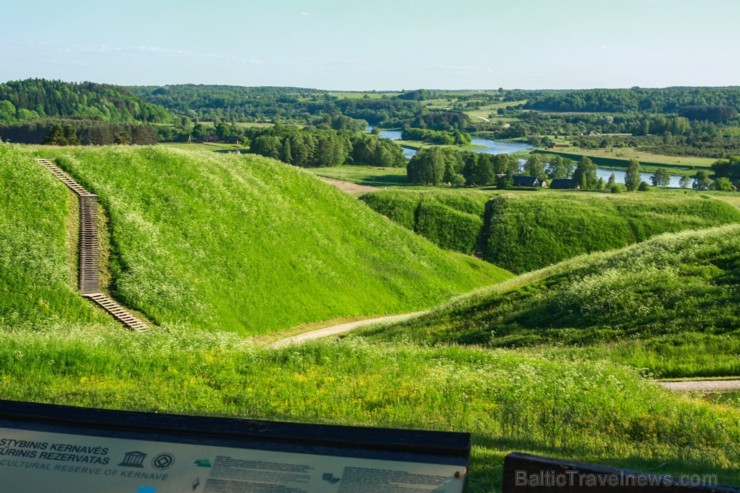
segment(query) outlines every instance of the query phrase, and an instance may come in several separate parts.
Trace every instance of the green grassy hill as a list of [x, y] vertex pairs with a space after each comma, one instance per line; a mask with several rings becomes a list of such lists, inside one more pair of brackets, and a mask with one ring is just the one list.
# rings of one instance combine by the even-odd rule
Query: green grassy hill
[[[740, 211], [725, 202], [695, 195], [685, 196], [661, 194], [593, 194], [546, 192], [536, 193], [509, 193], [497, 196], [493, 199], [491, 222], [484, 258], [494, 264], [515, 272], [528, 272], [585, 253], [614, 249], [647, 239], [661, 233], [704, 228], [740, 222]], [[361, 198], [377, 211], [445, 248], [468, 253], [474, 252], [483, 228], [485, 204], [490, 195], [483, 192], [390, 192], [368, 193]]]
[[[669, 376], [708, 375], [740, 375], [740, 363], [737, 358], [740, 344], [740, 224], [717, 228], [666, 235], [620, 250], [583, 256], [528, 274], [446, 305], [425, 316], [392, 326], [366, 330], [361, 334], [374, 340], [402, 340], [420, 343], [481, 345], [488, 347], [600, 347], [600, 351], [590, 350], [591, 357], [603, 355]], [[589, 351], [582, 349], [575, 352], [589, 357]]]
[[[456, 294], [510, 277], [508, 273], [472, 258], [446, 252], [384, 219], [356, 201], [297, 168], [251, 156], [228, 156], [158, 148], [75, 148], [42, 151], [99, 196], [110, 217], [112, 293], [159, 324], [179, 324], [198, 329], [235, 331], [244, 334], [260, 334], [300, 324], [345, 317], [403, 312], [429, 307]], [[21, 148], [5, 147], [2, 152], [15, 162], [24, 162], [23, 171], [5, 171], [41, 179], [40, 186], [27, 185], [43, 204], [41, 210], [52, 209], [57, 215], [40, 219], [54, 224], [56, 236], [63, 234], [65, 194], [56, 184], [57, 196], [44, 193], [51, 179]], [[21, 210], [24, 218], [35, 213], [21, 194], [9, 208]], [[65, 276], [58, 259], [45, 258], [51, 269]], [[20, 221], [10, 226], [9, 235], [16, 229], [25, 230], [29, 226]], [[28, 297], [26, 303], [44, 303], [45, 298]], [[21, 238], [12, 242], [19, 251], [25, 248]], [[61, 244], [56, 244], [57, 253], [62, 256]]]

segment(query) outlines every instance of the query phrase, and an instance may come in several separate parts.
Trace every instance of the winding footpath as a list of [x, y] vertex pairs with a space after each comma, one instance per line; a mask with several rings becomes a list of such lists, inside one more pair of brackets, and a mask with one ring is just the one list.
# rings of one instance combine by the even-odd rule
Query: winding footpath
[[427, 310], [417, 312], [395, 315], [374, 318], [339, 324], [306, 332], [279, 340], [269, 345], [270, 348], [281, 348], [293, 345], [301, 344], [308, 341], [335, 335], [339, 335], [347, 333], [360, 328], [383, 323], [391, 323], [403, 321], [420, 316], [429, 312]]
[[50, 161], [45, 159], [37, 159], [38, 163], [49, 171], [76, 194], [79, 200], [80, 208], [79, 267], [79, 286], [81, 295], [93, 301], [126, 327], [133, 330], [144, 331], [149, 328], [146, 324], [131, 314], [123, 307], [105, 294], [100, 292], [99, 267], [98, 263], [99, 251], [97, 220], [97, 195], [90, 193], [69, 175]]
[[701, 380], [679, 381], [664, 381], [659, 383], [663, 388], [674, 391], [685, 392], [699, 391], [700, 392], [719, 392], [736, 391], [740, 390], [740, 379], [735, 379], [731, 380]]

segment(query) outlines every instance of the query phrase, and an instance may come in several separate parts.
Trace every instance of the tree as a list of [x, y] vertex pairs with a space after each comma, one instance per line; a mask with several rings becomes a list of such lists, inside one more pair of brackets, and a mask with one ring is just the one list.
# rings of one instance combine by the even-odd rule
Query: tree
[[728, 160], [719, 160], [710, 166], [715, 179], [726, 177], [733, 183], [737, 183], [740, 182], [740, 156], [733, 156]]
[[79, 139], [77, 136], [75, 129], [72, 125], [64, 125], [63, 129], [65, 141], [66, 141], [66, 145], [79, 145], [80, 143]]
[[709, 190], [712, 184], [712, 180], [710, 179], [709, 174], [705, 171], [701, 170], [696, 173], [692, 187], [697, 190]]
[[640, 164], [637, 160], [631, 159], [628, 163], [628, 168], [625, 175], [625, 185], [628, 191], [636, 191], [639, 186], [641, 181], [640, 168]]
[[407, 166], [407, 175], [410, 182], [425, 185], [437, 185], [443, 182], [447, 164], [443, 151], [438, 148], [427, 148], [420, 152], [410, 160]]
[[610, 176], [606, 185], [606, 188], [610, 190], [616, 185], [616, 178], [615, 173], [611, 172]]
[[497, 179], [497, 188], [502, 189], [509, 189], [513, 187], [514, 182], [513, 175], [513, 171], [510, 169], [508, 169], [505, 174]]
[[580, 184], [581, 189], [592, 189], [596, 186], [597, 182], [596, 167], [588, 157], [583, 156], [580, 161], [573, 174], [573, 178]]
[[541, 178], [545, 176], [544, 164], [539, 156], [540, 155], [533, 154], [525, 163], [524, 167], [525, 173], [531, 176]]
[[573, 172], [573, 162], [569, 159], [564, 159], [559, 156], [554, 156], [549, 162], [547, 175], [550, 179], [569, 178]]
[[688, 188], [689, 185], [691, 180], [689, 176], [685, 175], [681, 177], [679, 181], [679, 186], [682, 188]]
[[715, 179], [712, 185], [712, 189], [720, 191], [737, 191], [737, 187], [731, 182], [729, 178], [725, 177]]
[[664, 187], [669, 185], [670, 181], [670, 176], [667, 171], [663, 168], [659, 168], [654, 174], [651, 178], [651, 183], [652, 181], [653, 186], [659, 186]]
[[52, 145], [67, 145], [67, 141], [62, 126], [59, 124], [53, 124], [50, 129], [49, 133], [44, 143]]

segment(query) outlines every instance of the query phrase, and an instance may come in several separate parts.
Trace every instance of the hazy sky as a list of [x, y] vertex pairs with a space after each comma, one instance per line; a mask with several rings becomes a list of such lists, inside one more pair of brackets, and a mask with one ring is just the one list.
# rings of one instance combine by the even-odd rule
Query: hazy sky
[[151, 85], [182, 83], [297, 86], [327, 89], [498, 88], [662, 87], [676, 85], [740, 85], [740, 0], [368, 0], [72, 0], [0, 0], [0, 82], [32, 77], [80, 81]]

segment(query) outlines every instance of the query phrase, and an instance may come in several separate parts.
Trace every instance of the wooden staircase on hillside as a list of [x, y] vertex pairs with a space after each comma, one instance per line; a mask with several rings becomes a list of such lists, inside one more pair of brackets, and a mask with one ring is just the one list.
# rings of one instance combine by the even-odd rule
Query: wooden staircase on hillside
[[79, 272], [79, 286], [82, 295], [92, 300], [128, 328], [139, 331], [149, 329], [146, 324], [132, 315], [120, 305], [106, 295], [100, 292], [99, 269], [98, 261], [99, 255], [99, 249], [97, 219], [97, 195], [90, 193], [65, 172], [50, 161], [45, 159], [37, 159], [39, 163], [67, 186], [78, 196], [80, 205]]

